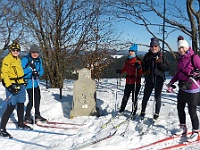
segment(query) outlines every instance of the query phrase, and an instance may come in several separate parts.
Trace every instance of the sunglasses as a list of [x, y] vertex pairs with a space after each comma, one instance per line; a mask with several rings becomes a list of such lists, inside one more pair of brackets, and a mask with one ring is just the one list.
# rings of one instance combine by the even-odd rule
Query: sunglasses
[[20, 52], [20, 49], [14, 49], [10, 50], [13, 52], [18, 51], [16, 52]]

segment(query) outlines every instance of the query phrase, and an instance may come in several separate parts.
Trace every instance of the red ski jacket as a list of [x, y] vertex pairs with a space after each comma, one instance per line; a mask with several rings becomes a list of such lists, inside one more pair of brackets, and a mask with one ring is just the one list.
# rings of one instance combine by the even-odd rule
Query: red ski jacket
[[129, 59], [129, 58], [125, 61], [125, 65], [124, 66], [121, 70], [121, 74], [122, 73], [126, 72], [127, 73], [126, 78], [126, 84], [135, 84], [136, 81], [136, 85], [137, 84], [141, 83], [141, 77], [143, 72], [142, 71], [142, 67], [139, 68], [141, 69], [137, 69], [135, 66], [135, 64], [136, 62], [140, 64], [141, 66], [142, 64], [141, 58], [140, 60], [138, 57], [136, 57]]

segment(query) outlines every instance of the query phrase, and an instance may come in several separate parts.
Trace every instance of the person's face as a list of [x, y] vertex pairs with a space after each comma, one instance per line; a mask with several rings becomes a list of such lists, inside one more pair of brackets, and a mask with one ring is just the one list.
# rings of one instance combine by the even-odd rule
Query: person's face
[[152, 53], [156, 53], [159, 52], [160, 48], [161, 47], [154, 45], [156, 46], [151, 46], [151, 48], [150, 48]]
[[32, 52], [30, 53], [32, 58], [38, 58], [39, 54], [38, 52]]
[[178, 48], [178, 52], [180, 55], [184, 55], [188, 49], [187, 47], [182, 46]]
[[15, 57], [19, 56], [20, 52], [20, 49], [12, 49], [11, 52], [11, 54]]
[[129, 51], [129, 55], [131, 56], [135, 54], [135, 52], [130, 50]]

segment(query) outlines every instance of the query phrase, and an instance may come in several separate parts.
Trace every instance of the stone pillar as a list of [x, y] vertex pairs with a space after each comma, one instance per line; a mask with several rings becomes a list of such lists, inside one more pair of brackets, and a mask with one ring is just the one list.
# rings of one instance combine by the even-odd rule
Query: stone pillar
[[72, 118], [78, 116], [93, 116], [97, 115], [98, 117], [98, 111], [96, 105], [96, 86], [95, 81], [91, 79], [91, 72], [89, 69], [85, 68], [83, 69], [78, 71], [79, 75], [77, 80], [74, 82], [73, 91], [73, 107], [70, 113], [70, 118]]

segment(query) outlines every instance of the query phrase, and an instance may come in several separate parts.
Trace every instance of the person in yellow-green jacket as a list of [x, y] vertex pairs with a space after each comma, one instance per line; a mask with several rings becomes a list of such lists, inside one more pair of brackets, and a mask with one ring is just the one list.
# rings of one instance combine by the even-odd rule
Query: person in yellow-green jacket
[[6, 131], [6, 125], [12, 113], [16, 106], [17, 106], [18, 126], [17, 126], [19, 129], [32, 130], [32, 128], [28, 126], [23, 123], [24, 117], [23, 119], [24, 113], [24, 103], [26, 99], [25, 84], [23, 77], [24, 75], [23, 69], [21, 66], [21, 61], [19, 57], [20, 51], [20, 46], [18, 43], [14, 42], [9, 46], [9, 54], [3, 59], [2, 63], [1, 74], [2, 82], [5, 87], [6, 91], [6, 98], [8, 99], [7, 103], [7, 107], [1, 119], [0, 132], [0, 136], [5, 137], [9, 137], [9, 138], [13, 137]]

